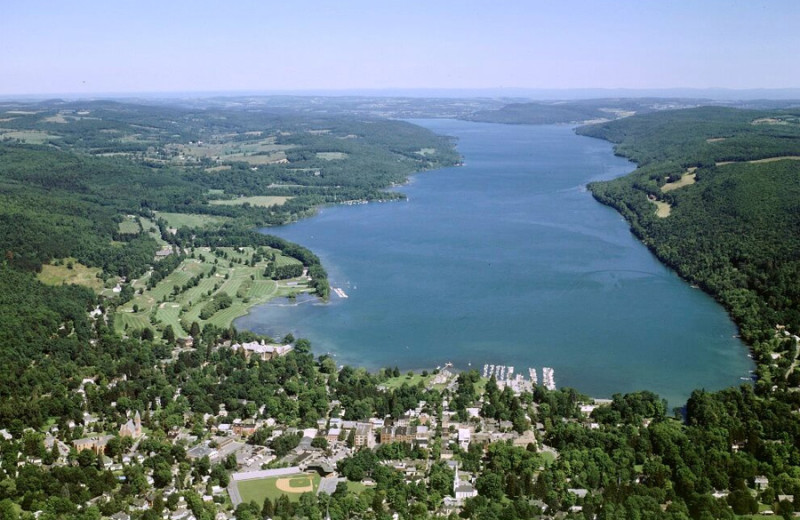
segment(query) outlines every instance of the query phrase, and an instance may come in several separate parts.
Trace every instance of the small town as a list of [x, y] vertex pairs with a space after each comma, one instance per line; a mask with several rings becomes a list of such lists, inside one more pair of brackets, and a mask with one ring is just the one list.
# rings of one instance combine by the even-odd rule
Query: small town
[[[391, 504], [382, 479], [427, 490], [423, 510], [440, 517], [461, 513], [467, 499], [478, 497], [482, 484], [477, 476], [481, 461], [493, 443], [536, 455], [537, 471], [558, 458], [558, 451], [544, 444], [545, 426], [521, 411], [513, 421], [486, 415], [505, 398], [512, 397], [519, 413], [521, 394], [534, 414], [539, 405], [532, 402], [535, 380], [522, 385], [520, 374], [512, 378], [513, 369], [507, 372], [507, 379], [495, 380], [500, 370], [485, 378], [459, 376], [449, 365], [424, 375], [386, 370], [386, 380], [376, 390], [389, 396], [410, 391], [409, 382], [416, 380], [415, 393], [435, 396], [438, 402], [413, 399], [414, 406], [382, 417], [366, 413], [353, 419], [339, 400], [329, 399], [323, 415], [313, 421], [272, 417], [264, 403], [243, 399], [235, 401], [235, 411], [222, 404], [214, 412], [202, 413], [187, 410], [163, 424], [164, 411], [185, 401], [182, 387], [176, 387], [170, 403], [158, 395], [143, 410], [126, 408], [117, 426], [93, 412], [92, 401], [102, 394], [109, 395], [128, 384], [127, 376], [109, 380], [85, 379], [72, 393], [82, 400], [83, 416], [63, 425], [53, 424], [42, 433], [27, 428], [20, 432], [0, 431], [6, 441], [21, 440], [23, 448], [18, 460], [18, 483], [29, 467], [94, 467], [117, 480], [124, 494], [116, 486], [86, 502], [116, 520], [139, 517], [187, 520], [212, 517], [218, 520], [247, 517], [247, 508], [252, 508], [256, 517], [286, 516], [294, 502], [319, 507], [321, 495], [361, 497], [365, 490], [373, 498], [360, 513], [399, 513]], [[257, 340], [240, 343], [223, 342], [215, 347], [216, 355], [231, 356], [254, 367], [295, 360], [294, 344], [276, 344]], [[580, 407], [581, 415], [573, 420], [587, 429], [600, 427], [589, 418], [594, 408], [612, 403], [608, 400], [590, 400]], [[582, 510], [577, 503], [589, 492], [583, 488], [569, 488], [575, 502], [568, 510], [574, 513]], [[177, 339], [184, 357], [195, 353], [193, 337]], [[540, 513], [547, 513], [548, 505], [541, 499], [532, 504]], [[330, 358], [323, 359], [316, 369], [331, 370]], [[120, 411], [126, 397], [108, 405]], [[478, 383], [484, 388], [479, 397], [472, 387]], [[470, 394], [478, 399], [464, 401]]]

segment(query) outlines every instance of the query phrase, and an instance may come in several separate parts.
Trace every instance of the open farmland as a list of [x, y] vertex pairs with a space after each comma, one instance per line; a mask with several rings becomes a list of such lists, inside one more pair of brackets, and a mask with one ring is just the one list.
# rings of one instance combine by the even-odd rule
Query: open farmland
[[250, 196], [248, 197], [239, 197], [235, 199], [223, 200], [214, 200], [210, 201], [210, 204], [215, 205], [241, 205], [248, 204], [252, 206], [263, 207], [280, 206], [293, 197], [281, 196]]

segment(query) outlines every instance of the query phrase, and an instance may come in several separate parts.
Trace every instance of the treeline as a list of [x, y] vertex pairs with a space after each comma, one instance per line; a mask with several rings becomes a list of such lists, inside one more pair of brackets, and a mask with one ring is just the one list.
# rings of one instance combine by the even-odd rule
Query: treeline
[[463, 118], [472, 121], [511, 124], [554, 124], [575, 123], [596, 120], [615, 119], [624, 115], [649, 113], [653, 111], [679, 107], [694, 106], [703, 101], [695, 99], [637, 98], [583, 99], [582, 100], [525, 102], [507, 104], [499, 109], [479, 111]]

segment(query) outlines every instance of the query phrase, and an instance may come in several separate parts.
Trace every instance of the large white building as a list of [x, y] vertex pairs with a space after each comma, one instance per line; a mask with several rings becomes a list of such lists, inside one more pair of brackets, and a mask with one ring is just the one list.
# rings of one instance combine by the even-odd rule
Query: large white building
[[292, 345], [265, 344], [264, 342], [257, 342], [253, 342], [240, 344], [234, 344], [230, 347], [235, 351], [241, 350], [245, 352], [245, 357], [248, 359], [254, 354], [263, 360], [269, 360], [286, 354], [293, 349]]

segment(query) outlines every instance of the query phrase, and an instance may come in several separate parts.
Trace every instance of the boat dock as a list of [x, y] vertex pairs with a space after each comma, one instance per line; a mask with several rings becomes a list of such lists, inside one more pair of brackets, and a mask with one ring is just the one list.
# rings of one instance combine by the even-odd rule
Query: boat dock
[[[502, 389], [508, 386], [517, 394], [523, 391], [531, 392], [539, 383], [536, 368], [528, 367], [528, 380], [525, 379], [522, 374], [515, 374], [515, 366], [510, 366], [489, 364], [485, 364], [483, 367], [482, 377], [487, 378], [494, 377], [499, 388]], [[554, 374], [554, 369], [549, 367], [542, 367], [542, 385], [549, 390], [556, 390]]]

